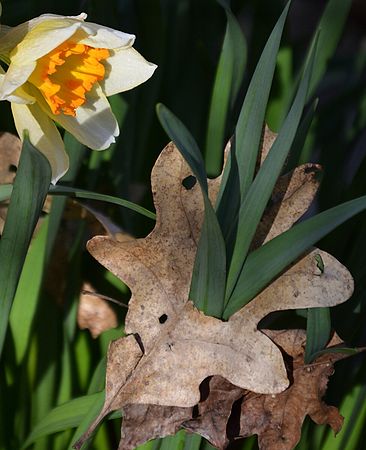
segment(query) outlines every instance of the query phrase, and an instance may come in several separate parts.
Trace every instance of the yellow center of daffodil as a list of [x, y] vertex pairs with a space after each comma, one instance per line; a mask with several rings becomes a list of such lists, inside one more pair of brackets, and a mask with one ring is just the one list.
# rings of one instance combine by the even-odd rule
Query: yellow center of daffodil
[[86, 102], [85, 94], [90, 91], [95, 83], [103, 79], [105, 75], [105, 68], [101, 61], [107, 59], [110, 53], [106, 48], [95, 48], [82, 44], [73, 42], [69, 40], [57, 47], [37, 61], [37, 66], [28, 80], [40, 90], [48, 104], [53, 114], [57, 115], [61, 113], [68, 115], [75, 116], [76, 114], [75, 110]]

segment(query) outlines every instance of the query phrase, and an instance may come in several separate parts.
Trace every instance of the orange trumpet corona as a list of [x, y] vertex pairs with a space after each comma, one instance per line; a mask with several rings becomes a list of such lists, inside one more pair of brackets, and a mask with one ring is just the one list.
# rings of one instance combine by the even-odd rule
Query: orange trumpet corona
[[86, 102], [85, 94], [90, 91], [96, 82], [103, 80], [105, 73], [105, 68], [101, 61], [107, 59], [110, 53], [106, 48], [95, 48], [82, 44], [70, 41], [66, 41], [57, 47], [37, 61], [37, 65], [30, 77], [29, 81], [38, 88], [47, 102], [53, 114], [57, 115], [61, 113], [68, 115], [75, 116], [77, 108]]

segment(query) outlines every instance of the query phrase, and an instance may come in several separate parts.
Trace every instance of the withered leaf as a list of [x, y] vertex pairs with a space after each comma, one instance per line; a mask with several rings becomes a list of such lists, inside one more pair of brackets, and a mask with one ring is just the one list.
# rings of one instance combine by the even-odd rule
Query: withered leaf
[[10, 133], [6, 132], [0, 132], [0, 184], [11, 184], [15, 177], [16, 169], [18, 166], [21, 150], [22, 145], [20, 139], [16, 136]]
[[169, 435], [175, 434], [181, 427], [184, 422], [192, 418], [192, 412], [193, 408], [171, 407], [167, 406], [149, 405], [136, 404], [123, 407], [123, 421], [121, 431], [121, 439], [119, 445], [118, 450], [132, 450], [138, 446], [149, 440]]
[[[169, 144], [159, 156], [152, 173], [152, 188], [157, 214], [157, 225], [148, 237], [127, 242], [119, 242], [107, 237], [96, 236], [88, 244], [88, 249], [95, 258], [128, 285], [132, 292], [125, 328], [128, 336], [112, 342], [109, 349], [106, 382], [106, 399], [103, 409], [79, 444], [89, 435], [107, 413], [134, 404], [147, 404], [190, 408], [200, 401], [199, 386], [204, 379], [213, 375], [219, 375], [238, 387], [258, 393], [281, 393], [289, 384], [281, 351], [270, 339], [257, 329], [258, 322], [270, 312], [287, 309], [331, 306], [344, 302], [353, 292], [353, 280], [349, 273], [335, 258], [319, 250], [309, 253], [287, 270], [251, 302], [235, 314], [226, 322], [205, 315], [196, 309], [188, 297], [192, 270], [203, 214], [202, 196], [197, 183], [187, 189], [182, 181], [193, 175], [173, 144]], [[321, 254], [325, 267], [324, 273], [320, 274], [314, 254]], [[215, 187], [216, 179], [210, 185]]]
[[[260, 450], [292, 450], [300, 440], [302, 424], [307, 414], [316, 424], [327, 424], [331, 426], [335, 433], [339, 432], [343, 423], [343, 419], [340, 415], [337, 408], [325, 404], [322, 399], [326, 391], [329, 376], [334, 372], [333, 363], [347, 356], [340, 353], [328, 353], [321, 356], [309, 365], [304, 365], [304, 352], [306, 337], [304, 330], [288, 330], [284, 331], [266, 331], [291, 359], [289, 370], [292, 381], [291, 386], [281, 394], [261, 395], [250, 393], [246, 394], [242, 403], [240, 423], [240, 436], [244, 437], [257, 434]], [[336, 344], [335, 339], [330, 345]]]
[[[291, 383], [288, 389], [279, 394], [257, 394], [237, 387], [220, 376], [214, 376], [201, 382], [201, 398], [194, 416], [188, 419], [194, 409], [151, 405], [130, 405], [124, 408], [124, 415], [120, 445], [118, 450], [131, 450], [141, 443], [151, 439], [175, 433], [180, 427], [203, 436], [216, 448], [223, 449], [232, 441], [239, 438], [258, 434], [260, 450], [289, 450], [295, 447], [300, 437], [303, 420], [307, 414], [318, 424], [329, 424], [336, 433], [340, 430], [343, 420], [336, 408], [325, 404], [322, 400], [329, 377], [334, 371], [333, 364], [348, 355], [339, 353], [329, 353], [320, 357], [310, 365], [304, 365], [305, 330], [285, 330], [279, 331], [261, 330], [267, 335], [281, 348], [287, 361], [287, 370]], [[342, 342], [335, 334], [328, 347], [333, 347]]]
[[[5, 184], [12, 184], [16, 175], [16, 173], [20, 157], [22, 145], [21, 140], [16, 136], [7, 132], [0, 132], [0, 185]], [[0, 234], [2, 234], [4, 225], [6, 218], [8, 209], [9, 201], [5, 199], [5, 201], [0, 202]], [[50, 196], [47, 196], [46, 201], [42, 209], [43, 212], [49, 212], [51, 201]], [[35, 233], [36, 234], [42, 221], [42, 216], [38, 221]]]
[[[106, 300], [99, 298], [91, 294], [95, 291], [89, 283], [85, 282], [82, 288], [82, 292], [80, 296], [78, 308], [77, 321], [80, 329], [89, 329], [90, 332], [93, 338], [97, 337], [103, 332], [109, 329], [117, 327], [118, 323], [116, 313]], [[83, 292], [85, 289], [88, 293]]]
[[234, 403], [243, 397], [244, 390], [228, 382], [226, 379], [219, 376], [214, 376], [201, 383], [201, 391], [208, 383], [207, 390], [208, 390], [206, 398], [201, 399], [197, 406], [198, 410], [197, 417], [182, 423], [182, 427], [189, 431], [197, 433], [201, 435], [209, 441], [214, 447], [222, 449], [229, 445], [230, 438], [234, 436], [235, 430], [228, 429], [230, 416], [231, 416]]
[[264, 129], [262, 135], [262, 144], [257, 163], [259, 166], [262, 165], [276, 139], [277, 135], [277, 133], [273, 132], [265, 123]]
[[270, 204], [267, 208], [263, 217], [258, 226], [256, 234], [252, 244], [252, 248], [256, 248], [289, 229], [308, 209], [319, 187], [319, 179], [318, 175], [321, 169], [319, 165], [310, 163], [299, 166], [291, 172], [280, 177], [272, 193]]
[[[14, 180], [20, 156], [21, 148], [21, 140], [16, 136], [7, 132], [0, 132], [0, 184], [11, 184]], [[0, 235], [2, 232], [7, 213], [8, 205], [8, 201], [0, 202]]]

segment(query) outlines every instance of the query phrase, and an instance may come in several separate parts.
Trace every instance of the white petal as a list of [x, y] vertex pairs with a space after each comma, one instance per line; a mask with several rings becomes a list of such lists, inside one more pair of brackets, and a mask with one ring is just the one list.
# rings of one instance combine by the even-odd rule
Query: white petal
[[[127, 48], [132, 46], [135, 40], [135, 36], [130, 34], [125, 33], [114, 29], [90, 22], [83, 22], [80, 27], [80, 31], [76, 35], [77, 38], [80, 34], [80, 39], [78, 39], [78, 42], [92, 47], [113, 49], [122, 47]], [[80, 33], [84, 32], [84, 36]]]
[[107, 96], [111, 95], [131, 89], [144, 82], [150, 78], [157, 67], [156, 65], [145, 60], [142, 55], [132, 48], [113, 50], [112, 49], [111, 54], [104, 62], [106, 72], [104, 80], [99, 83]]
[[[69, 18], [57, 18], [53, 19], [49, 18], [40, 23], [29, 31], [17, 46], [11, 51], [10, 56], [11, 61], [4, 80], [0, 89], [0, 100], [8, 99], [8, 97], [13, 91], [26, 82], [36, 66], [36, 60], [48, 53], [63, 42], [70, 38], [76, 31], [79, 27], [82, 21]], [[5, 41], [10, 32], [0, 41]]]
[[81, 25], [83, 22], [79, 20], [68, 18], [56, 18], [43, 21], [29, 31], [18, 45], [13, 50], [10, 55], [11, 63], [19, 65], [25, 65], [40, 58], [71, 37]]
[[11, 105], [15, 124], [18, 134], [22, 139], [24, 130], [28, 130], [31, 143], [41, 151], [46, 156], [50, 163], [52, 170], [52, 183], [54, 184], [67, 172], [69, 165], [69, 161], [64, 146], [63, 142], [57, 128], [50, 118], [44, 113], [37, 103], [30, 105], [24, 105], [12, 103]]
[[15, 27], [9, 27], [2, 25], [0, 33], [0, 54], [8, 54], [24, 39], [28, 32], [40, 24], [45, 21], [52, 20], [56, 20], [73, 19], [76, 21], [83, 21], [88, 16], [84, 13], [79, 14], [81, 15], [75, 16], [65, 16], [53, 14], [44, 14], [40, 16], [29, 21], [23, 23]]
[[16, 89], [13, 94], [10, 94], [7, 98], [8, 101], [13, 102], [19, 104], [31, 104], [35, 103], [36, 99], [32, 96], [26, 92], [26, 90], [21, 87], [17, 89]]
[[[24, 104], [34, 103], [36, 99], [29, 94], [22, 88], [18, 88], [14, 93], [14, 94], [7, 97], [7, 100], [17, 103]], [[0, 67], [0, 89], [5, 77], [5, 72], [1, 66]]]
[[36, 65], [36, 61], [34, 61], [26, 65], [21, 65], [11, 64], [8, 69], [3, 79], [3, 81], [0, 87], [0, 100], [7, 100], [11, 101], [11, 99], [15, 93], [15, 91], [23, 85], [28, 79], [30, 75], [33, 71]]
[[109, 103], [100, 86], [96, 83], [91, 91], [87, 95], [87, 100], [85, 104], [77, 108], [75, 117], [63, 114], [56, 115], [52, 114], [51, 110], [41, 94], [37, 93], [37, 101], [42, 108], [49, 116], [53, 120], [57, 122], [68, 131], [75, 136], [75, 138], [88, 147], [95, 150], [103, 150], [108, 148], [111, 144], [115, 142], [115, 137], [119, 135], [119, 129], [117, 121], [112, 111]]

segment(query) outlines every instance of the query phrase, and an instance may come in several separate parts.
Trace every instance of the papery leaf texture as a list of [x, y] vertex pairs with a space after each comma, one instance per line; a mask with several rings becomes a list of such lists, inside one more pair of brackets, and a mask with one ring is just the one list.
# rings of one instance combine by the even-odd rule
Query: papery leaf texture
[[[193, 431], [197, 430], [219, 448], [224, 448], [228, 441], [224, 425], [215, 437], [189, 422], [192, 418], [191, 408], [202, 402], [200, 387], [211, 376], [210, 383], [225, 418], [231, 409], [224, 405], [220, 384], [212, 386], [217, 376], [234, 387], [230, 397], [234, 402], [237, 396], [235, 389], [249, 391], [254, 395], [278, 396], [288, 389], [290, 383], [283, 354], [276, 341], [258, 329], [258, 322], [272, 311], [332, 306], [345, 302], [353, 293], [353, 280], [348, 271], [334, 257], [318, 249], [311, 250], [294, 263], [247, 305], [231, 316], [227, 322], [206, 315], [197, 309], [189, 298], [190, 283], [204, 211], [202, 195], [198, 182], [187, 185], [184, 181], [193, 175], [174, 145], [170, 142], [161, 153], [152, 171], [151, 182], [157, 217], [155, 229], [145, 238], [121, 242], [105, 236], [96, 236], [88, 242], [88, 250], [98, 261], [130, 287], [132, 293], [125, 325], [126, 336], [111, 343], [109, 347], [106, 380], [106, 398], [102, 410], [87, 432], [74, 446], [78, 449], [109, 412], [120, 409], [124, 410], [126, 427], [122, 424], [122, 437], [119, 450], [132, 448], [142, 442], [131, 435], [131, 416], [136, 423], [142, 423], [146, 417], [161, 417], [164, 424], [153, 425], [147, 420], [147, 436], [139, 426], [139, 431], [146, 439], [176, 432], [179, 421]], [[265, 229], [271, 239], [291, 227], [305, 211], [313, 199], [318, 185], [317, 176], [319, 165], [305, 165], [280, 178], [254, 241], [256, 246], [266, 241]], [[210, 198], [214, 204], [220, 181], [220, 177], [208, 181]], [[324, 272], [318, 269], [316, 255], [320, 255], [324, 263]], [[211, 411], [213, 407], [206, 405], [206, 410]]]

